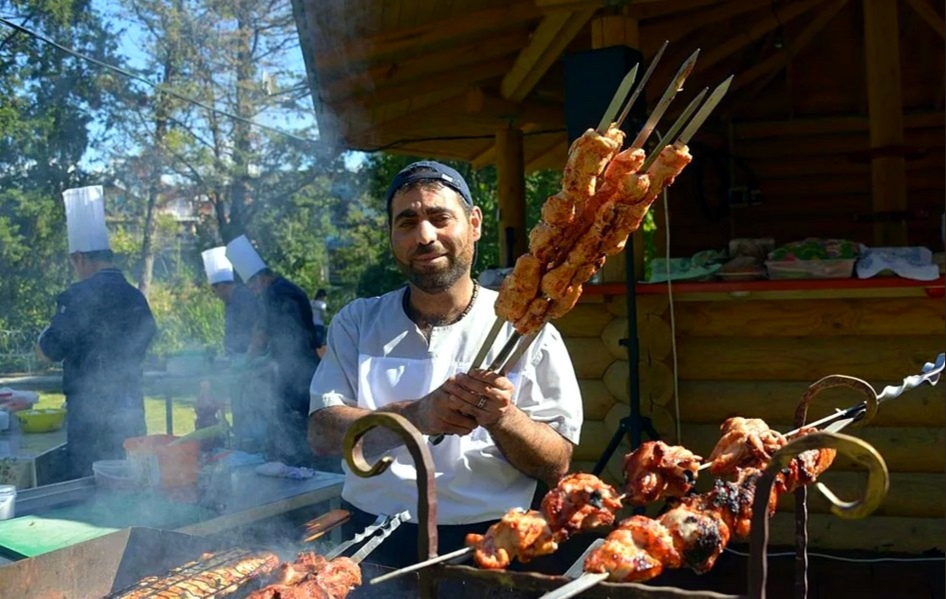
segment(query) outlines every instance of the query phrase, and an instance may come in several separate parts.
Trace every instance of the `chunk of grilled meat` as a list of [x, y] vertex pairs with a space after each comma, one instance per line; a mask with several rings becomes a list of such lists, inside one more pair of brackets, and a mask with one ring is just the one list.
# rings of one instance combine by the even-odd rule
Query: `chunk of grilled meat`
[[600, 135], [594, 129], [589, 129], [573, 142], [569, 149], [568, 157], [563, 172], [562, 188], [567, 195], [580, 203], [589, 200], [595, 193], [598, 179], [609, 162], [622, 145], [624, 136], [623, 132], [615, 127], [611, 127], [605, 135]]
[[710, 570], [730, 539], [730, 530], [722, 518], [716, 511], [701, 509], [681, 504], [663, 514], [659, 520], [670, 532], [673, 538], [674, 546], [680, 556], [682, 565], [702, 574]]
[[783, 435], [773, 430], [761, 419], [748, 419], [740, 417], [731, 417], [723, 422], [721, 426], [722, 436], [711, 453], [709, 459], [712, 463], [711, 472], [717, 476], [733, 473], [739, 468], [747, 468], [764, 469], [771, 458], [772, 454], [787, 443]]
[[525, 254], [518, 258], [514, 268], [503, 281], [494, 308], [497, 316], [514, 323], [525, 315], [532, 301], [538, 293], [543, 270], [542, 263], [531, 254]]
[[[837, 454], [837, 450], [830, 448], [822, 448], [809, 450], [801, 453], [791, 460], [787, 466], [780, 472], [776, 479], [775, 488], [780, 492], [792, 492], [801, 486], [808, 486], [817, 480], [818, 476], [830, 467]], [[804, 427], [786, 440], [790, 441], [817, 431], [815, 427]]]
[[474, 548], [474, 560], [479, 567], [486, 569], [505, 569], [515, 557], [525, 564], [538, 556], [550, 554], [557, 550], [559, 537], [551, 528], [540, 512], [533, 510], [526, 512], [514, 509], [504, 515], [500, 521], [490, 526], [485, 535], [469, 534], [465, 538], [466, 545]]
[[247, 599], [289, 599], [306, 598], [345, 599], [353, 587], [359, 586], [362, 582], [360, 566], [349, 558], [341, 557], [328, 561], [324, 557], [311, 552], [299, 553], [295, 562], [282, 564], [278, 570], [272, 584], [251, 594]]
[[644, 442], [634, 451], [626, 455], [624, 462], [625, 498], [629, 505], [644, 505], [666, 497], [681, 497], [691, 489], [697, 478], [698, 468], [702, 458], [694, 454], [683, 446], [670, 446], [661, 441]]
[[[694, 509], [717, 512], [730, 530], [731, 538], [741, 540], [747, 539], [751, 528], [752, 506], [757, 483], [761, 475], [761, 470], [745, 468], [736, 470], [736, 481], [728, 481], [716, 478], [713, 489], [705, 493], [683, 497], [680, 502]], [[777, 493], [773, 487], [770, 497], [768, 508], [770, 517], [775, 512]]]
[[541, 510], [551, 529], [567, 535], [580, 531], [613, 524], [616, 512], [623, 506], [614, 488], [592, 474], [575, 473], [564, 476], [556, 486], [547, 493], [541, 502]]
[[633, 516], [620, 523], [619, 527], [610, 533], [602, 546], [592, 552], [585, 560], [583, 569], [587, 572], [608, 573], [610, 581], [619, 582], [639, 582], [651, 579], [659, 575], [665, 567], [678, 567], [680, 563], [680, 556], [675, 547], [673, 538], [669, 530], [659, 522], [645, 516]]
[[253, 553], [232, 551], [219, 554], [205, 554], [199, 559], [173, 569], [164, 577], [150, 576], [143, 579], [130, 588], [109, 596], [110, 599], [140, 599], [149, 598], [172, 599], [214, 599], [225, 596], [261, 577], [273, 571], [279, 563], [278, 555], [270, 552]]

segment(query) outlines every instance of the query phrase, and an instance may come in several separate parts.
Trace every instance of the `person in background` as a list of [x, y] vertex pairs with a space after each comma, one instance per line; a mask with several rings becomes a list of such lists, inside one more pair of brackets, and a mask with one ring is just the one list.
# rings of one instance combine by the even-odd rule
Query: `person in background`
[[313, 322], [315, 326], [317, 335], [316, 342], [316, 346], [321, 358], [324, 354], [324, 350], [326, 338], [326, 324], [328, 319], [327, 308], [327, 291], [324, 289], [319, 289], [310, 303], [313, 315]]
[[261, 312], [247, 355], [250, 359], [267, 353], [276, 367], [274, 393], [276, 400], [276, 412], [270, 434], [273, 458], [293, 466], [319, 466], [306, 443], [306, 423], [308, 411], [308, 388], [320, 360], [316, 352], [316, 332], [307, 294], [295, 284], [276, 274], [267, 267], [245, 234], [228, 243], [226, 255], [249, 289], [259, 298]]
[[126, 438], [144, 435], [146, 431], [142, 385], [142, 367], [148, 348], [156, 333], [156, 324], [146, 298], [128, 282], [114, 265], [105, 222], [104, 195], [101, 185], [64, 191], [68, 234], [69, 258], [79, 280], [58, 296], [55, 316], [38, 338], [38, 356], [63, 364], [63, 390], [66, 397], [67, 449], [70, 477], [92, 476], [92, 462], [107, 459], [122, 459], [125, 455], [123, 443]]
[[[346, 432], [356, 420], [376, 410], [406, 417], [423, 435], [448, 434], [442, 443], [429, 445], [437, 475], [438, 550], [443, 554], [462, 547], [466, 533], [481, 532], [512, 508], [530, 508], [539, 481], [552, 486], [566, 472], [582, 426], [582, 406], [577, 379], [561, 335], [548, 324], [507, 377], [470, 366], [496, 317], [493, 308], [498, 293], [478, 285], [471, 276], [476, 244], [482, 234], [482, 215], [460, 173], [437, 162], [419, 162], [406, 167], [393, 180], [387, 194], [389, 238], [394, 260], [409, 284], [382, 296], [350, 302], [333, 317], [329, 330], [327, 352], [312, 381], [309, 438], [314, 451], [320, 455], [339, 455]], [[365, 456], [392, 456], [393, 465], [377, 477], [361, 478], [347, 471], [341, 497], [350, 505], [352, 530], [370, 524], [378, 514], [395, 514], [409, 509], [414, 523], [401, 525], [371, 557], [380, 564], [400, 568], [416, 559], [417, 472], [409, 452], [392, 433], [374, 430], [364, 437]], [[508, 323], [487, 354], [487, 363], [493, 360], [513, 330]]]
[[257, 298], [247, 287], [234, 281], [233, 266], [226, 257], [226, 246], [220, 246], [206, 250], [201, 254], [207, 278], [213, 292], [225, 305], [225, 322], [224, 349], [229, 356], [245, 354], [248, 350], [252, 336], [258, 317], [259, 307]]

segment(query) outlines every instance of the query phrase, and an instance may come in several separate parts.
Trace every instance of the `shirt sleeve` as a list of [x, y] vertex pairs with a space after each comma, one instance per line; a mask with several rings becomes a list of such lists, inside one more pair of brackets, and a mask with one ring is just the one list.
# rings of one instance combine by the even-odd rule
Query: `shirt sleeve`
[[583, 412], [581, 395], [574, 369], [560, 333], [552, 325], [547, 325], [537, 341], [537, 349], [530, 354], [531, 359], [521, 374], [519, 393], [517, 397], [517, 406], [535, 421], [546, 423], [573, 444], [578, 445], [583, 419]]
[[56, 313], [48, 327], [42, 333], [38, 342], [41, 350], [49, 359], [57, 362], [65, 359], [74, 346], [78, 332], [77, 328], [79, 316], [71, 306], [70, 297], [67, 291], [57, 297]]
[[336, 315], [328, 330], [326, 352], [313, 377], [310, 387], [310, 414], [328, 407], [339, 406], [357, 407], [359, 341], [358, 328], [350, 305]]

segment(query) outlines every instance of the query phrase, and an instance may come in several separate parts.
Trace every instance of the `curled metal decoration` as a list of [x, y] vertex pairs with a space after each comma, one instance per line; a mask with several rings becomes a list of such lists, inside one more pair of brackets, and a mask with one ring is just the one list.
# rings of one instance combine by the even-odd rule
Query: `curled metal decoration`
[[821, 483], [815, 483], [831, 504], [831, 512], [840, 517], [850, 519], [863, 518], [874, 511], [884, 502], [889, 486], [889, 474], [882, 456], [869, 444], [858, 438], [837, 433], [816, 432], [794, 440], [775, 453], [757, 483], [753, 503], [750, 539], [749, 596], [753, 598], [764, 599], [767, 570], [767, 546], [769, 530], [768, 505], [773, 485], [780, 470], [786, 467], [799, 454], [814, 449], [833, 448], [867, 469], [868, 473], [867, 485], [863, 497], [857, 500], [848, 502], [842, 501]]
[[389, 468], [393, 460], [390, 456], [384, 456], [373, 464], [369, 464], [363, 453], [363, 437], [371, 430], [377, 427], [385, 428], [396, 434], [404, 443], [413, 458], [417, 474], [418, 500], [418, 561], [424, 561], [437, 555], [437, 546], [435, 469], [432, 458], [421, 433], [406, 419], [396, 414], [381, 412], [372, 412], [357, 420], [349, 427], [343, 442], [344, 454], [348, 465], [352, 472], [361, 477], [367, 478], [379, 475]]
[[864, 404], [866, 411], [864, 415], [851, 424], [860, 427], [869, 423], [877, 413], [879, 406], [878, 397], [873, 387], [864, 380], [854, 377], [843, 375], [830, 375], [811, 384], [800, 400], [795, 412], [795, 427], [802, 427], [806, 421], [808, 407], [810, 403], [820, 392], [830, 388], [847, 387], [862, 394], [865, 398]]

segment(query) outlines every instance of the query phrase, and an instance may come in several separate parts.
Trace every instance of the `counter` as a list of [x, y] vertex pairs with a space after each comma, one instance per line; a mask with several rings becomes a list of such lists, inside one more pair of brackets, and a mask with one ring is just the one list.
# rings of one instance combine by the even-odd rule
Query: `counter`
[[210, 535], [304, 507], [325, 502], [337, 508], [344, 477], [337, 474], [318, 472], [312, 479], [294, 480], [256, 475], [253, 465], [234, 469], [232, 476], [232, 487], [224, 509], [217, 511], [196, 504], [173, 501], [159, 493], [138, 494], [98, 489], [91, 477], [28, 490], [20, 493], [17, 498], [15, 519], [0, 522], [0, 555], [8, 560], [22, 559], [64, 547], [133, 526], [165, 529], [199, 535]]
[[10, 429], [0, 432], [0, 484], [15, 484], [19, 490], [36, 486], [40, 482], [37, 472], [37, 464], [45, 458], [50, 457], [58, 450], [64, 447], [66, 442], [66, 432], [64, 427], [60, 430], [47, 433], [25, 433], [20, 430], [19, 423], [15, 416], [11, 415]]

